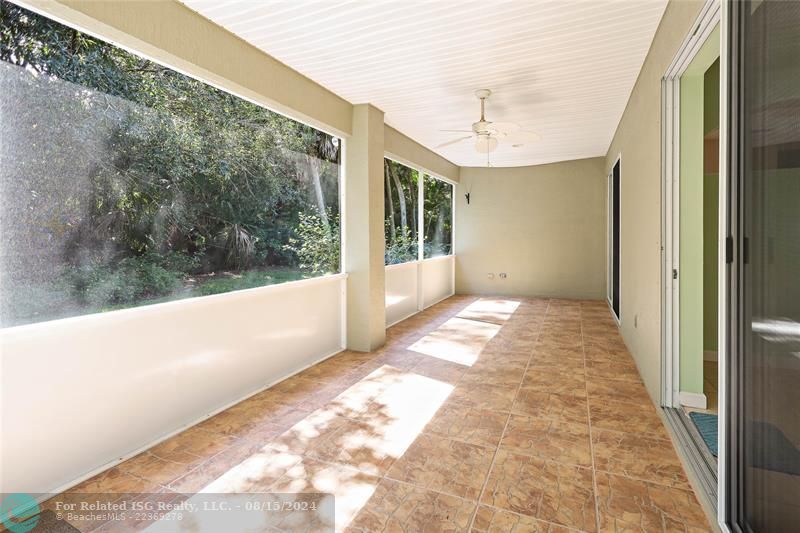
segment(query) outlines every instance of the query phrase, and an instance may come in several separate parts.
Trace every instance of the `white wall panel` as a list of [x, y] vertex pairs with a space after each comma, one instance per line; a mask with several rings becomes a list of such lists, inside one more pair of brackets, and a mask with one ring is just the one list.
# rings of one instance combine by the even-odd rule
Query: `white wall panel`
[[0, 492], [45, 493], [64, 487], [229, 405], [341, 350], [344, 274], [218, 295], [17, 327], [0, 331], [2, 432]]
[[454, 294], [454, 255], [424, 260], [420, 263], [421, 271], [421, 281], [422, 289], [423, 307], [426, 308]]
[[419, 263], [415, 261], [396, 265], [387, 266], [385, 275], [386, 289], [386, 324], [390, 326], [418, 312], [418, 273]]

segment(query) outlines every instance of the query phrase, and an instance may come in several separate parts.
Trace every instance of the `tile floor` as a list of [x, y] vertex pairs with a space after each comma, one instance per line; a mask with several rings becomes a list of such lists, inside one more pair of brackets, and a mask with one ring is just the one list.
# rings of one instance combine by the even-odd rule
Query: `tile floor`
[[[709, 525], [604, 302], [537, 299], [496, 299], [455, 296], [389, 329], [385, 348], [369, 354], [346, 351], [275, 386], [89, 480], [50, 501], [78, 499], [80, 493], [104, 493], [109, 501], [122, 501], [138, 493], [150, 493], [150, 498], [176, 500], [197, 492], [327, 492], [335, 494], [335, 529], [347, 531], [469, 531], [481, 532], [648, 531], [709, 531]], [[72, 521], [81, 532], [143, 529], [148, 523], [94, 520]], [[295, 523], [285, 529], [303, 529]]]

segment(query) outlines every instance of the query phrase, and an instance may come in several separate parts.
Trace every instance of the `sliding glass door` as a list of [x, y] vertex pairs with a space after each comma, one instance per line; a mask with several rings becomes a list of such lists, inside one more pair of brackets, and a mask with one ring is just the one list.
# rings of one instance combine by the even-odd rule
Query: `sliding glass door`
[[753, 1], [731, 4], [732, 59], [731, 64], [731, 141], [732, 231], [735, 244], [732, 293], [730, 401], [730, 476], [728, 521], [742, 531], [779, 533], [797, 531], [800, 525], [800, 2], [774, 1]]

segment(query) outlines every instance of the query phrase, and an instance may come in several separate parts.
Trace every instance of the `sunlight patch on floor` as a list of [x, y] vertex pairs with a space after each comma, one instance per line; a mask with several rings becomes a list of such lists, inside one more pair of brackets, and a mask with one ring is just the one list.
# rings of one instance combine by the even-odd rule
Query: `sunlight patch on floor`
[[[348, 524], [373, 494], [380, 478], [397, 458], [401, 457], [420, 434], [453, 390], [452, 385], [430, 378], [384, 365], [344, 391], [329, 404], [313, 412], [280, 436], [259, 449], [187, 500], [189, 504], [205, 502], [210, 494], [249, 493], [294, 493], [278, 497], [302, 499], [311, 497], [307, 493], [319, 492], [334, 495], [336, 524]], [[260, 518], [250, 513], [242, 518], [252, 528], [276, 527], [275, 520], [301, 520], [299, 516], [286, 517], [265, 513]], [[215, 531], [220, 515], [199, 513], [192, 516], [192, 527], [197, 531]], [[325, 516], [319, 513], [304, 517], [318, 525], [324, 524]], [[165, 525], [157, 521], [148, 531], [155, 532]], [[308, 523], [291, 525], [307, 527]]]
[[479, 321], [460, 318], [452, 318], [434, 331], [412, 344], [408, 349], [418, 353], [457, 363], [466, 366], [472, 366], [477, 360], [481, 352], [486, 345], [501, 329], [500, 325]]
[[489, 298], [481, 298], [466, 307], [455, 316], [461, 318], [489, 322], [499, 324], [506, 322], [514, 313], [520, 305], [519, 301], [507, 299]]

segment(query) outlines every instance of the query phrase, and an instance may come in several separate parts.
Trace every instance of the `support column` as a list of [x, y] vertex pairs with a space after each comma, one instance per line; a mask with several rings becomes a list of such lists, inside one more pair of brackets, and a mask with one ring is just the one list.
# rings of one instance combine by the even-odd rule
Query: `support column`
[[347, 283], [347, 349], [359, 351], [373, 351], [385, 343], [385, 324], [384, 205], [384, 181], [383, 170], [384, 148], [384, 127], [383, 112], [367, 103], [353, 107], [353, 133], [345, 145], [344, 189], [344, 237], [345, 253], [344, 268], [349, 275]]

